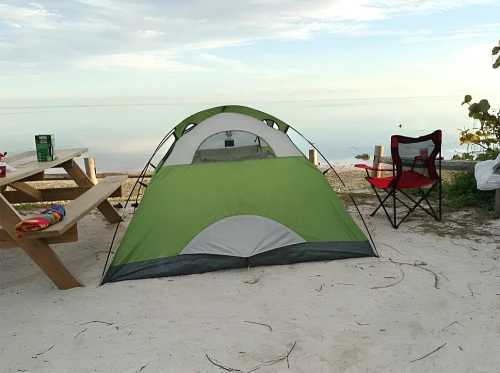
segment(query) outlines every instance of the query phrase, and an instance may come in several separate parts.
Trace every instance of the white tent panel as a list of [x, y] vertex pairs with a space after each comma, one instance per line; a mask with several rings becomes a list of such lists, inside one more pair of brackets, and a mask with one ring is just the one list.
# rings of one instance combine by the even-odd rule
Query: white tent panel
[[272, 149], [276, 157], [301, 156], [302, 154], [292, 142], [286, 134], [276, 129], [273, 129], [257, 119], [246, 115], [235, 113], [220, 113], [209, 118], [201, 122], [190, 131], [182, 136], [175, 144], [174, 148], [164, 164], [164, 166], [187, 164], [191, 164], [197, 149], [203, 141], [214, 134], [226, 131], [245, 131], [257, 135], [266, 141]]
[[284, 246], [306, 242], [303, 238], [289, 228], [271, 219], [255, 215], [238, 215], [222, 219], [210, 225], [194, 237], [182, 251], [181, 254], [205, 254], [226, 255], [244, 257], [248, 257]]

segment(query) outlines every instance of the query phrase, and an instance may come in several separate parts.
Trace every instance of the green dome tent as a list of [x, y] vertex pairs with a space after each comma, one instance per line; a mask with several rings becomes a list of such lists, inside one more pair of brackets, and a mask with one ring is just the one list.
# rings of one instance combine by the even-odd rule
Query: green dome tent
[[118, 248], [102, 282], [106, 282], [197, 273], [230, 268], [371, 256], [375, 254], [367, 238], [350, 217], [320, 171], [306, 159], [286, 134], [290, 126], [271, 115], [243, 106], [223, 106], [199, 112], [184, 120], [171, 131], [175, 141], [158, 166]]

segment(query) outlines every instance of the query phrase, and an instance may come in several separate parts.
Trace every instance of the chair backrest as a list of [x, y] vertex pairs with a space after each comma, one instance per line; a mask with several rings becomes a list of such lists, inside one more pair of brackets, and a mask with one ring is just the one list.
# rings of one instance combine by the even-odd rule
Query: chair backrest
[[426, 176], [432, 179], [437, 180], [439, 176], [436, 169], [436, 159], [441, 156], [442, 130], [437, 130], [429, 134], [415, 138], [397, 135], [391, 136], [391, 153], [396, 182], [401, 176], [403, 171], [410, 169], [411, 171], [418, 172], [417, 169], [425, 170], [427, 174]]

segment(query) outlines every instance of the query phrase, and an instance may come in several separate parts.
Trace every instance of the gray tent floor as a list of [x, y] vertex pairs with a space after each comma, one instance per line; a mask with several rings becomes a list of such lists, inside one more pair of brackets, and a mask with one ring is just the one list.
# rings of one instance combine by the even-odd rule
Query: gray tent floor
[[[56, 290], [25, 254], [18, 250], [0, 250], [0, 359], [3, 372], [90, 372], [154, 372], [158, 371], [187, 372], [221, 372], [212, 362], [244, 371], [260, 366], [259, 372], [289, 371], [294, 372], [417, 372], [428, 371], [451, 372], [493, 372], [500, 366], [500, 327], [498, 316], [500, 298], [499, 235], [500, 221], [477, 221], [477, 217], [463, 213], [447, 214], [442, 224], [415, 217], [395, 232], [381, 214], [368, 220], [382, 258], [365, 258], [230, 270], [196, 275], [119, 282], [97, 287], [112, 230], [97, 213], [84, 218], [80, 231], [81, 242], [57, 246], [57, 251], [66, 265], [87, 286], [67, 291]], [[295, 345], [287, 360], [279, 360]], [[367, 212], [370, 206], [361, 206]]]

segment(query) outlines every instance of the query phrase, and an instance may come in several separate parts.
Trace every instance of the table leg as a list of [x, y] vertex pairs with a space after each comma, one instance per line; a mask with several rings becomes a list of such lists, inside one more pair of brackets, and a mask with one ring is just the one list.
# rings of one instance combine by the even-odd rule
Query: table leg
[[96, 175], [95, 162], [94, 158], [84, 158], [84, 160], [85, 170], [87, 175], [92, 182], [93, 184], [97, 184], [98, 180]]
[[11, 186], [11, 187], [22, 192], [30, 197], [35, 201], [42, 201], [43, 199], [42, 193], [38, 190], [32, 187], [28, 184], [24, 182], [15, 182], [9, 185]]
[[[70, 160], [70, 161], [63, 163], [62, 166], [65, 170], [74, 180], [78, 186], [87, 187], [91, 187], [95, 185], [92, 181], [86, 174], [78, 165], [74, 160]], [[117, 223], [123, 220], [119, 214], [107, 200], [106, 200], [97, 206], [100, 211], [104, 216], [110, 223]]]
[[24, 239], [17, 239], [15, 229], [15, 225], [23, 219], [8, 202], [2, 194], [0, 194], [0, 224], [7, 233], [42, 270], [54, 283], [60, 289], [67, 289], [82, 286], [65, 267], [57, 255], [43, 239], [36, 239], [32, 240]]

